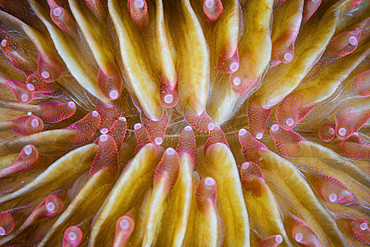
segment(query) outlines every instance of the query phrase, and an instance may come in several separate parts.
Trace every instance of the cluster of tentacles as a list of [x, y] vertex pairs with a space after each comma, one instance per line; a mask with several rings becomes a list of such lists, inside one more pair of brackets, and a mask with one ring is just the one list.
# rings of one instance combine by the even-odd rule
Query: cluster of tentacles
[[0, 203], [0, 246], [234, 246], [363, 246], [370, 243], [370, 0], [64, 0], [0, 0]]

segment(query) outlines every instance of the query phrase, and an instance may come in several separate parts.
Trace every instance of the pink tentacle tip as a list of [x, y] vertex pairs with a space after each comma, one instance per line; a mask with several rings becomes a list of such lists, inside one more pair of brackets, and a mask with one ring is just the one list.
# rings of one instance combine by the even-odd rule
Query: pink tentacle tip
[[61, 103], [54, 101], [49, 101], [51, 102], [46, 102], [39, 105], [40, 112], [39, 116], [45, 121], [50, 123], [54, 123], [62, 121], [69, 118], [75, 114], [76, 110], [76, 106], [74, 102], [72, 101], [65, 103]]
[[26, 86], [28, 90], [33, 92], [36, 93], [51, 94], [55, 92], [56, 90], [55, 85], [51, 84], [49, 84], [43, 80], [39, 74], [36, 71], [32, 73], [27, 77]]
[[101, 1], [91, 0], [85, 0], [86, 3], [91, 12], [100, 20], [103, 20], [106, 15], [106, 11], [105, 11]]
[[195, 135], [191, 127], [192, 126], [186, 126], [182, 132], [181, 132], [176, 150], [179, 155], [186, 153], [190, 156], [193, 162], [194, 167], [197, 162], [197, 149]]
[[308, 21], [317, 10], [321, 4], [321, 0], [307, 0], [309, 1], [305, 1], [305, 4], [303, 12], [303, 21], [306, 22]]
[[360, 110], [358, 110], [352, 107], [346, 107], [342, 109], [337, 113], [335, 118], [336, 122], [336, 135], [339, 139], [343, 140], [346, 139], [354, 133], [360, 130], [366, 123], [370, 118], [370, 109]]
[[317, 175], [313, 175], [311, 180], [313, 188], [317, 191], [317, 193], [321, 195], [322, 198], [328, 202], [333, 203], [346, 204], [351, 203], [357, 200], [356, 196], [341, 182], [337, 179], [328, 175], [323, 174], [319, 174]]
[[157, 145], [161, 145], [162, 144], [164, 140], [167, 127], [169, 122], [169, 118], [166, 112], [165, 111], [161, 118], [157, 121], [152, 120], [145, 115], [145, 113], [142, 113], [141, 116], [142, 122], [145, 127], [146, 130], [150, 140]]
[[64, 32], [70, 35], [74, 34], [75, 29], [75, 25], [74, 21], [66, 9], [60, 5], [54, 0], [47, 0], [48, 4], [50, 8], [50, 16], [55, 25], [56, 25]]
[[63, 74], [65, 69], [64, 65], [62, 65], [62, 63], [56, 59], [49, 61], [45, 58], [39, 53], [38, 62], [38, 74], [44, 82], [49, 83], [53, 82], [59, 79]]
[[[40, 219], [46, 217], [51, 217], [59, 214], [63, 209], [63, 200], [58, 195], [52, 194], [48, 196], [47, 196], [41, 204], [38, 205], [29, 218], [33, 218], [32, 214], [36, 213]], [[36, 216], [35, 221], [37, 218]]]
[[[99, 131], [101, 131], [102, 134], [106, 134], [108, 133], [113, 137], [116, 142], [117, 148], [119, 150], [125, 138], [127, 131], [127, 125], [126, 118], [122, 117], [119, 117], [118, 120], [115, 121], [112, 126], [109, 130], [106, 128], [103, 128]], [[104, 131], [105, 133], [102, 132], [103, 129], [104, 129]], [[107, 129], [107, 132], [105, 132], [106, 131]]]
[[354, 133], [346, 139], [335, 143], [334, 144], [337, 150], [336, 151], [343, 156], [348, 158], [357, 159], [365, 159], [370, 158], [370, 144], [361, 140], [361, 139], [357, 133]]
[[63, 247], [76, 247], [80, 245], [83, 241], [84, 239], [84, 235], [82, 229], [77, 226], [72, 226], [68, 228], [67, 228], [64, 233], [63, 243]]
[[72, 129], [77, 131], [77, 132], [75, 137], [71, 139], [71, 143], [74, 144], [83, 144], [88, 142], [94, 135], [100, 125], [101, 119], [100, 114], [96, 111], [92, 111], [83, 118], [66, 128], [68, 129]]
[[121, 96], [122, 90], [122, 80], [121, 75], [116, 65], [110, 63], [108, 72], [104, 73], [102, 69], [99, 68], [98, 75], [98, 85], [100, 90], [103, 94], [106, 97], [111, 100], [116, 100]]
[[174, 187], [177, 181], [179, 173], [180, 167], [180, 162], [179, 157], [176, 151], [172, 148], [167, 148], [162, 157], [161, 160], [157, 166], [155, 171], [154, 176], [153, 182], [154, 186], [159, 183], [163, 177], [166, 181], [166, 187], [165, 189], [167, 194], [173, 187]]
[[35, 97], [34, 93], [32, 91], [34, 90], [29, 90], [27, 86], [23, 81], [10, 80], [6, 80], [6, 84], [3, 84], [3, 85], [11, 90], [12, 90], [13, 93], [17, 101], [22, 104], [29, 104]]
[[287, 130], [280, 128], [278, 124], [273, 124], [270, 129], [270, 133], [274, 140], [277, 151], [283, 156], [294, 157], [298, 155], [298, 145], [300, 141], [304, 141], [305, 139], [301, 136], [295, 132], [291, 130]]
[[1, 41], [0, 46], [0, 47], [4, 54], [8, 59], [11, 64], [17, 69], [22, 72], [27, 76], [31, 74], [32, 72], [36, 70], [37, 67], [35, 62], [30, 58], [28, 54], [16, 40], [11, 37], [6, 37]]
[[[232, 74], [236, 72], [239, 68], [239, 58], [238, 49], [237, 49], [231, 53], [230, 51], [229, 44], [228, 45], [224, 47], [221, 51], [221, 53], [217, 62], [217, 69], [222, 72], [225, 73]], [[241, 83], [236, 82], [237, 86]], [[237, 47], [237, 43], [235, 46]]]
[[131, 18], [135, 25], [140, 28], [145, 28], [148, 24], [148, 18], [149, 20], [148, 13], [148, 9], [147, 2], [144, 0], [128, 0], [127, 4], [130, 12]]
[[177, 81], [170, 83], [167, 79], [163, 77], [161, 80], [160, 84], [159, 93], [160, 97], [161, 105], [166, 108], [171, 108], [176, 106], [178, 102], [178, 96], [179, 98], [178, 91]]
[[115, 172], [118, 167], [118, 151], [116, 143], [112, 136], [108, 134], [104, 134], [99, 137], [99, 146], [90, 170], [89, 176], [91, 177], [92, 176], [98, 172], [103, 169], [108, 169], [112, 171], [113, 172]]
[[115, 236], [113, 247], [124, 246], [127, 242], [133, 231], [135, 227], [135, 223], [133, 219], [133, 218], [126, 214], [127, 215], [125, 215], [121, 217], [116, 221], [116, 225]]
[[252, 162], [244, 162], [240, 168], [241, 180], [244, 190], [250, 191], [256, 196], [260, 196], [262, 192], [261, 182], [262, 183], [264, 183], [264, 177], [262, 172], [260, 168], [256, 163]]
[[259, 242], [258, 247], [275, 247], [279, 245], [283, 242], [283, 237], [280, 235], [273, 235], [269, 237], [264, 239]]
[[256, 162], [259, 158], [258, 150], [268, 150], [266, 146], [260, 142], [255, 139], [246, 129], [240, 129], [238, 135], [239, 141], [242, 147], [243, 153], [244, 156], [247, 161], [251, 161]]
[[209, 211], [209, 206], [212, 205], [214, 209], [216, 208], [217, 198], [217, 188], [216, 181], [211, 177], [206, 177], [202, 179], [201, 179], [196, 188], [195, 193], [195, 197], [196, 205], [199, 211], [203, 213], [206, 213], [208, 209]]
[[9, 234], [13, 231], [16, 226], [17, 222], [16, 214], [15, 214], [14, 210], [9, 210], [0, 213], [0, 236], [5, 236]]
[[315, 233], [304, 221], [297, 217], [290, 215], [289, 220], [291, 224], [292, 228], [292, 229], [291, 233], [294, 240], [296, 242], [301, 245], [306, 246], [315, 246], [322, 247], [321, 243], [319, 239]]
[[320, 139], [325, 142], [329, 142], [334, 139], [336, 135], [335, 134], [335, 126], [332, 124], [328, 124], [323, 126], [319, 129], [318, 134]]
[[123, 112], [122, 108], [119, 107], [115, 105], [112, 105], [106, 104], [100, 101], [99, 100], [96, 106], [96, 111], [100, 114], [102, 119], [101, 128], [111, 128], [115, 121], [121, 116]]
[[39, 155], [37, 150], [35, 146], [31, 145], [26, 145], [22, 150], [19, 155], [16, 161], [15, 161], [11, 164], [8, 166], [1, 169], [0, 170], [0, 178], [5, 177], [9, 175], [18, 173], [34, 169], [37, 165], [39, 160]]
[[193, 110], [189, 107], [185, 107], [184, 114], [185, 119], [193, 128], [203, 132], [208, 132], [214, 129], [214, 125], [215, 126], [211, 117], [207, 114], [205, 110], [198, 116], [194, 110]]
[[267, 122], [271, 114], [272, 109], [266, 109], [262, 107], [258, 101], [259, 100], [252, 100], [247, 109], [248, 119], [248, 124], [250, 133], [258, 139], [262, 138], [265, 131]]
[[151, 143], [151, 141], [148, 136], [147, 132], [144, 126], [141, 125], [143, 124], [137, 123], [134, 126], [134, 130], [137, 141], [137, 145], [135, 151], [136, 152], [138, 152], [142, 147], [148, 143]]
[[239, 68], [239, 69], [232, 74], [231, 74], [229, 78], [229, 82], [232, 87], [236, 93], [240, 95], [244, 95], [248, 93], [257, 82], [260, 79], [258, 78], [249, 78], [245, 71], [241, 68]]
[[274, 4], [273, 7], [274, 9], [278, 7], [283, 4], [286, 0], [274, 0]]
[[302, 106], [302, 102], [304, 99], [305, 95], [300, 92], [296, 92], [287, 96], [283, 100], [278, 106], [275, 113], [276, 119], [279, 126], [285, 129], [292, 129], [303, 119], [312, 111], [315, 105], [307, 106]]
[[359, 95], [366, 97], [370, 96], [370, 69], [365, 71], [364, 71], [357, 75], [355, 79], [357, 83], [357, 86], [359, 91]]
[[9, 129], [15, 133], [24, 136], [30, 135], [41, 132], [43, 130], [44, 126], [44, 125], [43, 121], [39, 118], [35, 116], [31, 115], [23, 115], [11, 121], [12, 123]]
[[329, 43], [325, 52], [324, 57], [333, 58], [338, 58], [343, 57], [351, 53], [356, 50], [362, 33], [362, 29], [358, 28], [354, 28], [354, 29], [347, 31], [344, 32], [334, 37]]
[[219, 20], [221, 17], [223, 13], [223, 6], [221, 0], [203, 0], [203, 11], [206, 17], [209, 22], [213, 22]]
[[362, 243], [366, 244], [370, 244], [370, 231], [368, 223], [369, 222], [365, 219], [360, 217], [355, 219], [351, 222], [350, 230], [351, 228], [351, 234], [354, 238]]
[[212, 146], [217, 143], [221, 143], [227, 145], [229, 148], [229, 145], [224, 134], [224, 133], [219, 126], [214, 126], [212, 130], [211, 130], [208, 138], [204, 146], [204, 152], [207, 152], [211, 146]]

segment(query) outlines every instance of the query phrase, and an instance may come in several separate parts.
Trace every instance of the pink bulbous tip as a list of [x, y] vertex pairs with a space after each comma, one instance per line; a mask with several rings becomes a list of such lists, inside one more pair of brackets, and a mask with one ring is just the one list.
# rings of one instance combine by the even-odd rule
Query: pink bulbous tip
[[121, 220], [120, 219], [119, 225], [121, 229], [126, 230], [130, 227], [130, 222], [124, 218]]
[[345, 128], [341, 128], [338, 130], [338, 134], [341, 136], [345, 136], [347, 132]]
[[55, 211], [56, 207], [54, 203], [52, 202], [48, 202], [46, 205], [45, 209], [46, 207], [46, 209], [49, 213], [53, 213]]
[[161, 145], [163, 143], [163, 139], [160, 137], [156, 137], [154, 142], [158, 145]]
[[275, 132], [279, 130], [279, 125], [277, 124], [273, 124], [271, 127], [271, 131]]
[[144, 1], [142, 0], [135, 0], [134, 3], [133, 3], [136, 8], [143, 8], [144, 6]]
[[247, 130], [245, 129], [240, 129], [239, 131], [239, 135], [242, 136], [244, 136], [247, 132]]
[[164, 102], [168, 104], [171, 104], [173, 102], [173, 98], [174, 99], [172, 94], [166, 94], [168, 95], [164, 96]]
[[58, 7], [56, 7], [53, 11], [53, 15], [57, 17], [61, 16], [62, 12], [62, 9]]
[[26, 145], [24, 148], [24, 151], [27, 156], [31, 154], [32, 152], [32, 147], [30, 145]]
[[68, 102], [68, 106], [71, 108], [75, 108], [76, 105], [75, 104], [73, 101], [69, 101], [71, 102]]
[[6, 233], [5, 229], [2, 227], [0, 227], [0, 236], [4, 236]]
[[31, 119], [31, 126], [35, 128], [39, 126], [40, 123], [39, 122], [37, 119], [33, 119], [32, 121]]
[[79, 227], [75, 226], [70, 226], [72, 227], [67, 228], [65, 232], [64, 231], [64, 236], [63, 247], [65, 246], [69, 246], [74, 247], [80, 246], [84, 238], [84, 235], [82, 231]]
[[21, 97], [22, 102], [24, 102], [28, 101], [29, 97], [27, 94], [22, 94]]
[[236, 72], [239, 68], [239, 63], [238, 62], [234, 62], [230, 64], [230, 69], [232, 73]]
[[333, 203], [337, 201], [338, 197], [336, 193], [331, 193], [329, 196], [329, 201]]
[[166, 154], [168, 155], [172, 155], [171, 156], [175, 154], [177, 152], [172, 148], [167, 148], [166, 150]]
[[250, 165], [250, 163], [248, 162], [244, 162], [242, 165], [242, 169], [246, 170], [249, 169]]
[[109, 93], [109, 95], [110, 99], [114, 100], [118, 98], [119, 94], [117, 90], [111, 90]]
[[277, 244], [281, 244], [283, 241], [283, 237], [280, 235], [276, 235], [275, 238], [275, 240]]
[[154, 186], [158, 184], [162, 179], [165, 179], [166, 183], [165, 184], [165, 192], [163, 193], [167, 194], [173, 187], [176, 183], [178, 178], [180, 167], [180, 160], [178, 155], [176, 151], [172, 148], [167, 148], [162, 157], [155, 170], [153, 181]]
[[209, 123], [207, 126], [208, 130], [210, 131], [214, 129], [215, 127], [216, 126], [212, 123]]
[[213, 186], [217, 183], [216, 182], [213, 178], [209, 177], [208, 176], [205, 180], [205, 184], [208, 186]]
[[213, 130], [211, 130], [207, 140], [205, 144], [204, 145], [204, 151], [207, 152], [211, 146], [212, 146], [217, 143], [225, 144], [225, 145], [229, 147], [229, 145], [223, 132], [220, 127], [213, 124]]
[[[208, 206], [211, 202], [214, 208], [216, 206], [217, 198], [217, 194], [216, 183], [213, 178], [207, 177], [203, 178], [203, 180], [202, 178], [196, 187], [195, 194], [195, 200], [197, 208], [203, 213], [206, 213], [208, 210]], [[215, 184], [211, 185], [207, 185], [207, 184], [206, 180], [210, 179]]]
[[181, 132], [176, 150], [178, 154], [182, 154], [185, 153], [191, 157], [192, 159], [192, 164], [195, 165], [197, 160], [197, 150], [195, 136], [192, 127], [188, 126], [186, 126], [182, 132]]
[[124, 117], [119, 117], [118, 119], [121, 121], [126, 122], [126, 118]]
[[364, 231], [367, 230], [368, 226], [367, 222], [364, 222], [360, 224], [360, 230]]
[[206, 0], [205, 3], [204, 3], [207, 8], [213, 8], [215, 4], [214, 0]]
[[101, 143], [102, 142], [106, 142], [108, 140], [108, 136], [104, 134], [102, 135], [101, 135], [99, 139]]
[[327, 142], [328, 142], [334, 139], [335, 137], [335, 126], [332, 124], [326, 124], [319, 129], [318, 134], [319, 137], [322, 141]]
[[7, 43], [7, 40], [5, 39], [4, 38], [1, 42], [1, 46], [5, 47]]
[[70, 241], [75, 241], [77, 238], [77, 234], [76, 233], [71, 231], [72, 232], [69, 232], [67, 236]]
[[137, 130], [141, 128], [143, 126], [139, 123], [137, 123], [134, 125], [134, 129]]
[[129, 8], [132, 21], [139, 27], [141, 28], [145, 28], [147, 26], [148, 22], [148, 8], [147, 4], [145, 0], [129, 0], [128, 2], [128, 6]]
[[93, 111], [92, 114], [93, 117], [98, 117], [99, 115], [100, 114], [96, 111]]
[[291, 62], [293, 59], [293, 55], [291, 53], [287, 52], [284, 54], [284, 60], [288, 62]]
[[235, 77], [233, 80], [233, 84], [236, 86], [239, 86], [241, 83], [241, 79], [239, 77]]
[[353, 46], [357, 45], [358, 41], [356, 37], [354, 36], [350, 36], [349, 39], [349, 44]]
[[45, 71], [44, 71], [42, 72], [41, 73], [41, 77], [45, 78], [43, 79], [48, 79], [50, 76], [49, 72]]
[[100, 131], [100, 133], [105, 134], [107, 134], [109, 130], [106, 128], [102, 128]]
[[28, 90], [33, 91], [35, 90], [35, 86], [33, 84], [29, 83], [26, 85], [26, 86]]
[[303, 239], [303, 234], [301, 233], [297, 233], [294, 237], [295, 241], [299, 242], [298, 243], [302, 241]]
[[295, 123], [294, 119], [292, 118], [287, 118], [286, 121], [286, 125], [290, 127], [292, 127]]
[[263, 133], [257, 133], [256, 135], [256, 139], [262, 139], [263, 137]]

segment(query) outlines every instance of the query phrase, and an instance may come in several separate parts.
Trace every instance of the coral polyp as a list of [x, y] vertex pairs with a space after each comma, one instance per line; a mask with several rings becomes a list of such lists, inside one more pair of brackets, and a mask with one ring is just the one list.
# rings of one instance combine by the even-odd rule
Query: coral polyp
[[370, 4], [369, 0], [82, 0], [3, 0], [0, 6], [0, 246], [70, 246], [260, 246], [370, 246]]

